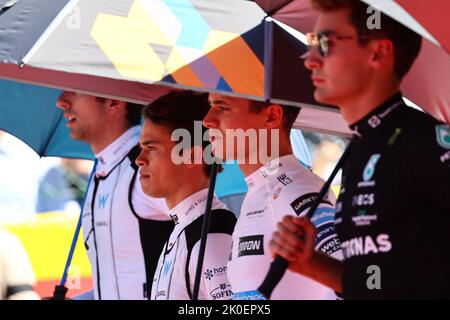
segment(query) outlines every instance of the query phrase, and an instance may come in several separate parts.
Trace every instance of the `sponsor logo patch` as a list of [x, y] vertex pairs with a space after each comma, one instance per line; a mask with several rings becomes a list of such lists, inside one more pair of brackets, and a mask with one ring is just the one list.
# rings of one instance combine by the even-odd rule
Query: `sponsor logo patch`
[[251, 291], [239, 292], [234, 294], [234, 300], [267, 300], [267, 298], [257, 290], [253, 290], [255, 291]]
[[373, 128], [376, 128], [379, 124], [380, 126], [381, 121], [378, 116], [375, 115], [373, 116], [368, 120], [368, 124]]
[[436, 127], [436, 131], [437, 141], [439, 145], [445, 149], [450, 149], [450, 125], [437, 125]]
[[99, 207], [100, 209], [104, 209], [108, 200], [109, 196], [109, 194], [101, 194], [99, 197]]
[[204, 273], [205, 277], [207, 280], [211, 280], [214, 276], [215, 277], [222, 275], [227, 272], [227, 267], [225, 266], [221, 267], [215, 267], [210, 269], [206, 269], [206, 270]]
[[444, 154], [440, 157], [440, 161], [443, 163], [445, 163], [445, 162], [450, 160], [450, 151]]
[[252, 236], [248, 236], [239, 238], [238, 253], [238, 257], [244, 256], [255, 255], [264, 255], [264, 235], [254, 235]]
[[283, 174], [277, 177], [278, 181], [282, 183], [282, 184], [286, 186], [287, 185], [293, 182], [293, 180], [286, 176], [288, 175], [285, 174]]
[[178, 216], [176, 215], [171, 215], [171, 218], [175, 225], [177, 225], [179, 222]]
[[389, 239], [389, 234], [379, 234], [375, 239], [370, 236], [352, 238], [352, 239], [342, 242], [341, 246], [343, 251], [344, 256], [346, 259], [350, 258], [354, 256], [361, 256], [371, 254], [385, 253], [390, 251], [392, 248], [392, 244]]
[[373, 154], [368, 161], [364, 169], [363, 174], [363, 180], [366, 181], [370, 181], [373, 176], [375, 172], [375, 167], [377, 163], [381, 156], [380, 154]]
[[336, 233], [334, 223], [327, 223], [317, 228], [317, 233], [315, 241], [315, 246], [319, 246], [320, 244], [325, 242], [327, 240], [335, 237]]
[[172, 263], [172, 261], [167, 261], [164, 263], [163, 270], [163, 276], [166, 277], [171, 269]]
[[254, 217], [258, 217], [264, 214], [266, 208], [263, 208], [265, 209], [252, 211], [245, 213], [246, 218], [247, 217], [251, 217], [250, 218]]
[[230, 298], [233, 296], [233, 292], [231, 290], [231, 285], [225, 283], [221, 283], [218, 288], [213, 289], [210, 293], [210, 295], [213, 299], [214, 300], [226, 298]]
[[[317, 193], [309, 193], [301, 196], [295, 200], [290, 204], [294, 211], [297, 215], [298, 216], [304, 211], [312, 206], [312, 205], [317, 198], [319, 194]], [[331, 202], [325, 199], [321, 199], [321, 203], [328, 204], [332, 206]]]
[[273, 199], [276, 200], [281, 192], [282, 190], [283, 189], [279, 188], [275, 190], [273, 194]]
[[374, 204], [375, 202], [375, 194], [371, 193], [369, 194], [363, 194], [355, 195], [353, 198], [353, 203], [352, 201], [353, 206], [370, 206]]
[[370, 226], [372, 222], [378, 221], [377, 220], [377, 215], [371, 214], [367, 214], [366, 210], [358, 210], [358, 211], [357, 215], [352, 217], [352, 219], [353, 223], [357, 226]]
[[317, 227], [318, 227], [325, 223], [332, 223], [334, 222], [335, 212], [333, 208], [326, 207], [324, 208], [318, 208], [314, 213], [311, 218], [311, 222]]
[[320, 247], [320, 251], [325, 254], [330, 255], [340, 250], [341, 249], [340, 244], [340, 243], [337, 237], [335, 237], [330, 240], [331, 241], [327, 241], [322, 245]]

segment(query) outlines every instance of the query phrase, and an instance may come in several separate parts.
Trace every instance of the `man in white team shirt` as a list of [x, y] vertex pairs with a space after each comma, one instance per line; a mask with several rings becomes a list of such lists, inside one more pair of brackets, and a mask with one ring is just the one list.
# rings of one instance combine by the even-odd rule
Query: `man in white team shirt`
[[[206, 128], [202, 128], [201, 121], [210, 108], [206, 94], [199, 94], [188, 91], [173, 91], [154, 101], [144, 109], [144, 124], [140, 139], [141, 152], [136, 161], [140, 168], [140, 179], [144, 192], [150, 196], [164, 198], [170, 210], [170, 214], [175, 223], [175, 228], [161, 254], [152, 285], [151, 299], [160, 300], [192, 300], [200, 245], [201, 231], [207, 198], [211, 166], [205, 163], [202, 157], [203, 150], [209, 145], [208, 141], [196, 140], [194, 136], [196, 120], [201, 134]], [[214, 197], [212, 203], [211, 219], [201, 274], [198, 300], [217, 300], [232, 299], [232, 293], [227, 276], [227, 262], [231, 246], [231, 236], [236, 220], [235, 215], [226, 209], [225, 205]], [[178, 136], [179, 132], [185, 136]]]
[[[209, 128], [215, 156], [227, 160], [236, 160], [245, 176], [248, 189], [233, 235], [232, 255], [228, 265], [228, 274], [234, 295], [234, 299], [254, 300], [263, 299], [257, 289], [266, 276], [273, 258], [268, 246], [269, 242], [278, 222], [286, 215], [305, 215], [315, 199], [324, 182], [317, 176], [300, 164], [293, 154], [289, 136], [293, 124], [299, 112], [298, 108], [258, 102], [215, 94], [210, 94], [211, 109], [203, 121], [205, 126]], [[326, 299], [335, 298], [334, 293], [326, 287], [305, 277], [299, 278], [297, 274], [288, 271], [273, 292], [271, 299]], [[339, 257], [341, 253], [339, 242], [336, 236], [334, 226], [334, 213], [335, 197], [330, 193], [321, 203], [311, 218], [319, 230], [316, 240], [316, 248], [327, 254]], [[244, 130], [249, 141], [240, 138], [237, 130]], [[252, 129], [257, 131], [252, 136]]]
[[135, 164], [135, 159], [139, 152], [137, 144], [139, 138], [142, 106], [112, 99], [107, 99], [74, 92], [64, 91], [58, 99], [57, 106], [63, 110], [72, 139], [83, 141], [89, 144], [97, 160], [94, 176], [89, 183], [82, 215], [82, 223], [85, 247], [91, 264], [94, 284], [94, 298], [100, 300], [113, 300], [120, 299], [133, 300], [148, 299], [151, 281], [161, 249], [173, 228], [173, 223], [167, 216], [167, 208], [163, 200], [150, 198], [143, 193], [137, 175], [138, 168]]

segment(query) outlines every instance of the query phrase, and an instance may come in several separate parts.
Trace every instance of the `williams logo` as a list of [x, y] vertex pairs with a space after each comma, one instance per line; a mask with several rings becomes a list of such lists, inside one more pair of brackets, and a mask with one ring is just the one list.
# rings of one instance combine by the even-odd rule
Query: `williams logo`
[[380, 154], [373, 154], [370, 158], [364, 169], [363, 176], [363, 180], [366, 181], [370, 181], [373, 176], [375, 171], [375, 167], [377, 163], [380, 158]]
[[163, 270], [163, 275], [164, 277], [167, 276], [167, 275], [171, 268], [172, 262], [173, 261], [167, 261], [164, 263]]
[[450, 149], [450, 126], [448, 125], [437, 125], [436, 128], [437, 141], [440, 146], [446, 149]]
[[99, 207], [100, 209], [104, 209], [108, 200], [109, 196], [109, 194], [103, 194], [99, 196]]
[[264, 255], [264, 236], [262, 235], [252, 235], [254, 236], [241, 237], [239, 240], [238, 253], [238, 257], [252, 255]]

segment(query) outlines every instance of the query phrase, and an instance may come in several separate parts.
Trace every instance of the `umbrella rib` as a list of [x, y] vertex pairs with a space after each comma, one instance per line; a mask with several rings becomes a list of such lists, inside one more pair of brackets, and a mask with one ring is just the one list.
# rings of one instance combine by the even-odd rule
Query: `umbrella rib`
[[282, 9], [288, 5], [288, 4], [292, 2], [292, 0], [288, 0], [288, 1], [283, 2], [279, 5], [275, 7], [269, 12], [267, 12], [268, 17], [269, 16], [272, 16], [274, 14], [278, 11]]

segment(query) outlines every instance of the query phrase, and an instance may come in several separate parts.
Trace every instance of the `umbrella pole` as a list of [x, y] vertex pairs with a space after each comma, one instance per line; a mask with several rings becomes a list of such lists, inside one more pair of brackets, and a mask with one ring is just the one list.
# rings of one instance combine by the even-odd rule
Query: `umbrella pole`
[[[259, 293], [261, 293], [265, 298], [269, 299], [273, 291], [283, 276], [288, 267], [288, 261], [280, 256], [277, 255], [274, 260], [271, 264], [269, 271], [266, 276], [263, 282], [258, 289]], [[333, 170], [330, 176], [321, 189], [318, 196], [312, 205], [309, 209], [306, 215], [308, 218], [316, 210], [319, 205], [321, 200], [325, 196], [329, 189], [332, 182], [339, 171], [343, 166], [344, 162], [345, 162], [350, 150], [353, 143], [353, 139], [346, 149]]]
[[89, 178], [89, 182], [86, 191], [82, 206], [80, 211], [80, 215], [78, 221], [72, 241], [68, 256], [61, 280], [59, 285], [56, 285], [54, 290], [52, 300], [64, 300], [66, 296], [68, 289], [65, 285], [66, 283], [68, 272], [69, 267], [70, 267], [73, 256], [78, 238], [81, 228], [83, 211], [86, 199], [87, 191], [89, 190], [89, 186], [96, 169], [97, 164], [97, 160], [95, 160], [94, 165]]
[[214, 161], [211, 168], [209, 189], [207, 199], [203, 222], [202, 226], [202, 230], [200, 244], [199, 253], [196, 270], [192, 300], [198, 300], [199, 289], [204, 257], [207, 239], [208, 234], [210, 225], [211, 213], [212, 202], [214, 194], [215, 185], [217, 173], [217, 165], [216, 161]]

